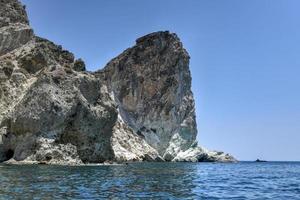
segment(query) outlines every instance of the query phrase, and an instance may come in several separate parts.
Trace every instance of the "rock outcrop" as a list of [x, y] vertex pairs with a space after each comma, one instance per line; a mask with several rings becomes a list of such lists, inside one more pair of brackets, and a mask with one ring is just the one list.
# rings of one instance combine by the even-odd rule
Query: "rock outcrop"
[[236, 161], [232, 156], [219, 152], [211, 152], [198, 146], [196, 140], [197, 131], [196, 126], [194, 101], [191, 89], [191, 77], [189, 69], [189, 56], [176, 34], [165, 32], [156, 32], [137, 39], [135, 46], [126, 50], [107, 64], [103, 69], [95, 72], [87, 72], [84, 63], [81, 59], [75, 60], [74, 55], [61, 47], [45, 39], [35, 36], [29, 24], [25, 9], [17, 0], [0, 0], [0, 162], [24, 163], [72, 164], [138, 161], [186, 161], [190, 162], [207, 161]]
[[16, 1], [6, 0], [1, 0], [0, 3], [0, 56], [27, 43], [33, 36], [33, 32], [29, 25], [28, 17], [24, 8], [21, 4]]

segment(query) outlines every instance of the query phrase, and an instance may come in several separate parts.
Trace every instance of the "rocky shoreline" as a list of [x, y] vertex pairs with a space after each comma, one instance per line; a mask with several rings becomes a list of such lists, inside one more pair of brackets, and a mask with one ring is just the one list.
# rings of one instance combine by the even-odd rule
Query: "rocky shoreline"
[[236, 158], [222, 152], [210, 151], [198, 146], [196, 139], [197, 133], [194, 100], [191, 88], [191, 76], [189, 68], [189, 56], [176, 34], [165, 31], [151, 33], [136, 40], [136, 44], [113, 59], [102, 69], [95, 72], [88, 72], [83, 61], [75, 58], [73, 54], [48, 40], [36, 36], [30, 26], [24, 6], [16, 0], [0, 0], [0, 162], [15, 164], [27, 163], [80, 165], [91, 163], [119, 163], [147, 161], [154, 162], [163, 162], [167, 161], [180, 162], [235, 162]]

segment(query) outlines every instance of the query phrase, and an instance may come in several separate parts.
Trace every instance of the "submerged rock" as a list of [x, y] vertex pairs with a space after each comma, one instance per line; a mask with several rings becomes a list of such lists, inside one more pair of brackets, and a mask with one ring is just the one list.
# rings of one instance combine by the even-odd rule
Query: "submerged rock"
[[29, 25], [27, 16], [23, 6], [16, 0], [0, 0], [0, 131], [0, 160], [12, 163], [73, 164], [113, 162], [144, 161], [186, 161], [190, 162], [211, 161], [236, 161], [232, 156], [219, 152], [211, 152], [200, 147], [195, 143], [197, 134], [194, 101], [191, 89], [191, 77], [189, 69], [189, 56], [176, 34], [167, 31], [152, 33], [136, 40], [136, 45], [128, 49], [108, 63], [103, 69], [93, 73], [85, 71], [85, 64], [81, 59], [75, 60], [74, 55], [51, 42], [45, 39], [35, 36]]

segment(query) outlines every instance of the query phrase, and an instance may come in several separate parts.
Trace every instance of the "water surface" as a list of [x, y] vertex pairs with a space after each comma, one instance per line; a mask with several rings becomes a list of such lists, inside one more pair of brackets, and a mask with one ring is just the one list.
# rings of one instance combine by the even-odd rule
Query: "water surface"
[[263, 163], [245, 162], [231, 164], [211, 163], [139, 163], [126, 165], [112, 166], [64, 166], [28, 165], [17, 166], [13, 165], [0, 165], [0, 199], [139, 199], [143, 198], [158, 199], [300, 199], [300, 162], [269, 162]]

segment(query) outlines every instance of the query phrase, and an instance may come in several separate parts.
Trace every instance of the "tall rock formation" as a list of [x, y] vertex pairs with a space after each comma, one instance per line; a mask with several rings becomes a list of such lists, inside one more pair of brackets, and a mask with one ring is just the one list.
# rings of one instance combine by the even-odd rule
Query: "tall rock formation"
[[119, 106], [120, 115], [123, 120], [150, 145], [155, 148], [164, 159], [170, 161], [181, 151], [185, 151], [195, 142], [197, 132], [196, 127], [194, 102], [191, 90], [191, 77], [189, 69], [189, 56], [176, 35], [168, 32], [158, 32], [150, 34], [138, 39], [135, 46], [130, 48], [107, 64], [105, 68], [98, 72], [100, 80], [104, 80], [106, 84], [113, 93], [115, 99]]
[[219, 152], [212, 152], [197, 146], [196, 138], [197, 132], [196, 127], [194, 101], [191, 89], [191, 77], [189, 69], [189, 56], [176, 35], [168, 32], [156, 32], [137, 39], [136, 45], [128, 49], [108, 63], [103, 69], [96, 72], [86, 72], [83, 60], [74, 60], [74, 55], [49, 41], [35, 36], [29, 25], [27, 16], [23, 6], [16, 0], [0, 0], [0, 161], [5, 162], [65, 164], [100, 163], [107, 161], [123, 162], [132, 161], [235, 161], [232, 156]]

